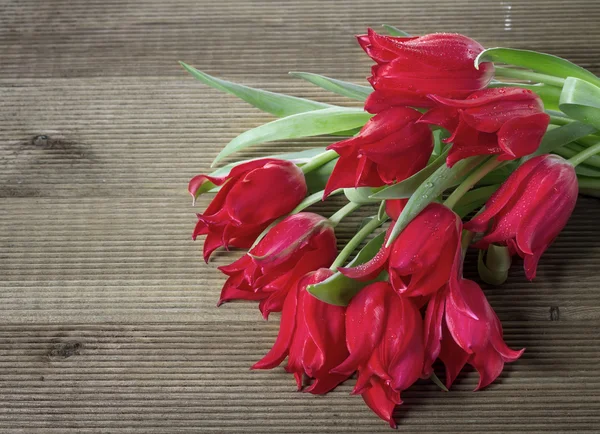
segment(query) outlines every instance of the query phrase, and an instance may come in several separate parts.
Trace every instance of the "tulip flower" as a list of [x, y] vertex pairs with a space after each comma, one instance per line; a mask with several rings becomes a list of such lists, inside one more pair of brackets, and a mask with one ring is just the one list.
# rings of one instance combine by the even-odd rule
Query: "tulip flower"
[[327, 183], [325, 190], [325, 197], [338, 188], [363, 187], [377, 187], [398, 182], [412, 175], [425, 167], [433, 149], [433, 140], [432, 133], [426, 125], [417, 123], [421, 115], [418, 111], [405, 107], [395, 107], [378, 114], [370, 119], [357, 136], [330, 145], [327, 149], [335, 150], [340, 156]]
[[234, 167], [228, 175], [221, 177], [214, 177], [207, 175], [198, 175], [191, 180], [188, 189], [195, 199], [204, 183], [210, 182], [221, 188], [203, 214], [197, 214], [198, 222], [193, 233], [194, 240], [200, 235], [207, 235], [204, 245], [204, 258], [206, 262], [214, 250], [221, 246], [246, 248], [250, 247], [261, 232], [276, 219], [292, 211], [306, 196], [307, 188], [303, 173], [297, 166], [288, 161], [273, 159], [261, 159], [240, 164]]
[[328, 304], [317, 299], [305, 290], [308, 285], [319, 283], [334, 273], [328, 269], [321, 269], [305, 275], [287, 295], [282, 313], [279, 333], [273, 346], [266, 356], [254, 365], [251, 369], [270, 369], [277, 366], [288, 356], [286, 371], [294, 374], [299, 391], [304, 386], [303, 379], [305, 375], [312, 379], [312, 383], [304, 391], [316, 394], [324, 394], [334, 388], [352, 374], [334, 374], [329, 371], [347, 358], [348, 354], [345, 341], [345, 308]]
[[483, 292], [477, 283], [463, 278], [452, 278], [447, 286], [432, 297], [428, 303], [425, 319], [425, 359], [423, 377], [431, 375], [433, 362], [439, 357], [446, 367], [446, 386], [449, 388], [465, 364], [469, 363], [479, 372], [480, 378], [476, 390], [482, 389], [494, 381], [501, 373], [505, 363], [517, 360], [525, 350], [513, 351], [504, 343], [501, 323], [492, 308], [487, 301]]
[[392, 414], [395, 406], [402, 403], [400, 393], [409, 387], [420, 377], [424, 359], [424, 349], [422, 331], [423, 326], [419, 311], [410, 299], [398, 296], [388, 282], [377, 282], [366, 287], [351, 300], [346, 310], [346, 340], [349, 353], [349, 357], [331, 371], [334, 373], [348, 376], [358, 369], [358, 379], [352, 394], [361, 394], [366, 404], [381, 418], [389, 423], [391, 427], [397, 427]]
[[430, 110], [422, 116], [420, 122], [442, 126], [453, 134], [444, 142], [451, 142], [452, 146], [447, 159], [448, 167], [460, 160], [475, 155], [498, 155], [498, 160], [511, 160], [528, 155], [536, 151], [547, 129], [550, 118], [544, 111], [543, 103], [539, 96], [530, 90], [517, 88], [491, 88], [475, 92], [463, 100], [451, 99], [438, 95], [430, 95], [431, 99], [441, 105]]
[[235, 299], [260, 300], [259, 308], [266, 319], [271, 311], [281, 311], [287, 294], [300, 277], [311, 271], [330, 266], [337, 254], [336, 239], [333, 228], [328, 219], [313, 213], [304, 212], [287, 217], [270, 229], [264, 237], [246, 255], [229, 265], [218, 268], [229, 277], [222, 290], [219, 304]]
[[479, 43], [461, 34], [438, 33], [415, 37], [394, 37], [379, 35], [370, 28], [367, 35], [358, 36], [358, 42], [365, 51], [378, 65], [372, 66], [372, 76], [368, 79], [375, 91], [366, 99], [365, 108], [369, 113], [378, 113], [393, 106], [433, 107], [433, 102], [426, 95], [433, 94], [451, 98], [463, 98], [475, 91], [485, 88], [493, 76], [494, 68], [491, 62], [483, 62], [477, 70], [474, 65], [475, 59], [484, 49]]
[[340, 272], [348, 277], [359, 280], [369, 280], [375, 277], [386, 267], [390, 277], [390, 281], [394, 289], [400, 294], [408, 296], [425, 296], [433, 293], [446, 284], [449, 280], [454, 260], [456, 249], [460, 244], [460, 238], [462, 225], [458, 216], [448, 208], [438, 203], [432, 203], [416, 216], [400, 234], [390, 247], [382, 247], [381, 251], [371, 261], [354, 268], [340, 268]]
[[541, 256], [565, 226], [575, 206], [578, 193], [578, 183], [574, 167], [561, 157], [554, 155], [542, 155], [533, 158], [521, 165], [488, 200], [483, 211], [465, 225], [466, 229], [476, 232], [485, 232], [484, 237], [474, 245], [484, 250], [492, 243], [508, 246], [511, 255], [517, 254], [524, 259], [524, 267], [527, 278], [531, 280], [535, 277], [538, 262]]

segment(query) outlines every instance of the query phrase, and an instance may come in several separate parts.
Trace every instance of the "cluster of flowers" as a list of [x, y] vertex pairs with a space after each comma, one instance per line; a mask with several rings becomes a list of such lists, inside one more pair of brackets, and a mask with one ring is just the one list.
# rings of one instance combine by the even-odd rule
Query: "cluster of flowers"
[[[265, 318], [272, 312], [281, 312], [280, 330], [272, 349], [253, 368], [270, 370], [287, 358], [286, 372], [293, 373], [299, 389], [315, 394], [324, 394], [358, 372], [354, 390], [378, 416], [394, 427], [393, 409], [402, 402], [400, 393], [419, 379], [433, 375], [433, 363], [439, 358], [446, 367], [446, 388], [450, 386], [467, 363], [479, 372], [478, 390], [498, 378], [505, 363], [517, 360], [523, 352], [506, 346], [500, 322], [477, 282], [463, 278], [464, 251], [468, 245], [487, 250], [490, 245], [504, 246], [510, 255], [523, 257], [526, 277], [533, 279], [541, 255], [564, 227], [575, 206], [579, 185], [573, 165], [557, 155], [543, 154], [524, 159], [490, 198], [480, 212], [465, 223], [449, 206], [432, 200], [394, 237], [392, 230], [407, 205], [407, 199], [386, 200], [385, 212], [392, 221], [379, 252], [360, 266], [338, 267], [335, 228], [337, 222], [311, 212], [292, 212], [308, 195], [304, 171], [293, 162], [269, 157], [238, 164], [225, 176], [196, 175], [188, 185], [194, 198], [207, 182], [221, 187], [204, 213], [200, 214], [192, 238], [205, 234], [204, 259], [220, 246], [250, 249], [242, 258], [219, 269], [228, 276], [218, 304], [235, 299], [254, 300]], [[531, 155], [537, 150], [550, 122], [540, 97], [529, 89], [510, 87], [488, 87], [494, 75], [494, 65], [486, 61], [476, 68], [473, 61], [484, 49], [479, 43], [459, 34], [435, 34], [418, 37], [389, 37], [371, 31], [357, 38], [361, 47], [375, 61], [369, 81], [374, 90], [365, 101], [365, 110], [374, 115], [357, 135], [329, 146], [339, 157], [322, 193], [323, 200], [339, 188], [380, 187], [401, 182], [428, 166], [434, 146], [432, 129], [447, 129], [447, 168], [473, 156], [486, 156], [490, 168]], [[329, 304], [316, 298], [306, 288], [329, 279], [335, 272], [365, 284], [346, 306]]]

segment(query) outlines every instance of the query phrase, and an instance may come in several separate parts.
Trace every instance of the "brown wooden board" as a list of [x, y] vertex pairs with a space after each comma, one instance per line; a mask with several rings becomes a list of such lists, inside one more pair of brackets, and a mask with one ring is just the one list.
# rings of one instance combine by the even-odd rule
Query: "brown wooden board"
[[[600, 73], [600, 4], [596, 1], [388, 1], [166, 1], [4, 0], [0, 2], [0, 433], [24, 433], [335, 432], [389, 432], [389, 427], [368, 410], [360, 397], [349, 396], [351, 381], [323, 398], [295, 392], [294, 380], [281, 369], [254, 373], [247, 368], [267, 351], [276, 336], [278, 317], [263, 321], [253, 303], [234, 303], [215, 308], [223, 278], [215, 268], [231, 261], [240, 253], [219, 253], [208, 266], [201, 261], [201, 243], [190, 241], [195, 218], [186, 189], [189, 177], [206, 170], [219, 149], [238, 133], [272, 118], [242, 102], [204, 86], [187, 75], [176, 62], [182, 60], [215, 75], [247, 84], [333, 103], [356, 105], [285, 74], [291, 70], [315, 72], [364, 84], [371, 64], [352, 36], [386, 22], [415, 34], [436, 31], [463, 31], [487, 46], [507, 46], [551, 52]], [[424, 380], [402, 395], [406, 403], [398, 410], [399, 428], [405, 432], [600, 432], [600, 276], [600, 201], [581, 197], [576, 212], [562, 235], [542, 259], [536, 282], [526, 282], [520, 264], [514, 265], [507, 285], [483, 288], [502, 320], [508, 345], [528, 348], [523, 358], [507, 367], [500, 380], [482, 392], [472, 393], [478, 375], [467, 369], [449, 394]], [[258, 146], [239, 155], [243, 158], [268, 154], [275, 148], [294, 150], [326, 145], [334, 139], [317, 138]], [[369, 209], [354, 215], [339, 231], [340, 244], [347, 240]], [[317, 208], [331, 214], [341, 202], [333, 201]], [[474, 275], [473, 257], [466, 273]]]

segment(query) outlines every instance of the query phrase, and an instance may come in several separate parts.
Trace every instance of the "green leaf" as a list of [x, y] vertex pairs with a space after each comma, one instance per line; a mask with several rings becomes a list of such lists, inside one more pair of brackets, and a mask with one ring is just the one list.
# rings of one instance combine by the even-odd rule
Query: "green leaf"
[[300, 113], [282, 118], [257, 127], [241, 134], [226, 145], [214, 160], [213, 165], [224, 158], [236, 152], [256, 144], [273, 141], [329, 134], [355, 128], [363, 125], [373, 116], [362, 109], [338, 107], [330, 107], [330, 108]]
[[573, 118], [586, 124], [593, 125], [596, 129], [600, 129], [600, 87], [594, 85], [590, 83], [574, 77], [568, 77], [566, 81], [560, 96], [559, 107], [562, 112]]
[[[307, 290], [318, 299], [327, 303], [340, 306], [346, 306], [355, 294], [372, 282], [362, 282], [346, 277], [338, 271], [324, 281], [317, 284], [308, 286]], [[346, 267], [354, 267], [365, 263], [374, 257], [381, 248], [385, 238], [385, 232], [382, 232], [371, 240], [361, 249], [357, 255]]]
[[558, 127], [550, 125], [548, 130], [544, 136], [538, 150], [531, 156], [535, 156], [549, 153], [573, 141], [598, 131], [594, 127], [577, 121]]
[[428, 205], [444, 192], [449, 186], [453, 185], [469, 172], [490, 156], [483, 156], [471, 157], [457, 162], [451, 169], [445, 164], [441, 166], [418, 187], [410, 198], [392, 229], [391, 233], [386, 245], [390, 246], [392, 243], [410, 222], [415, 217]]
[[575, 77], [595, 84], [600, 85], [600, 78], [589, 71], [565, 59], [553, 55], [527, 50], [514, 49], [498, 47], [485, 50], [478, 55], [475, 61], [476, 69], [482, 62], [498, 62], [521, 67], [552, 76], [565, 78], [570, 77]]
[[428, 178], [440, 167], [445, 164], [446, 158], [449, 151], [449, 147], [446, 150], [427, 166], [420, 171], [408, 178], [398, 183], [385, 188], [371, 196], [372, 199], [382, 200], [387, 199], [401, 199], [411, 197], [416, 190]]
[[411, 37], [411, 35], [393, 26], [385, 24], [381, 25], [387, 32], [390, 36], [401, 37]]
[[510, 268], [512, 259], [507, 247], [490, 244], [487, 250], [487, 255], [485, 250], [480, 250], [478, 256], [478, 272], [481, 279], [486, 283], [493, 285], [500, 285], [504, 283], [508, 277], [508, 272]]
[[180, 61], [181, 66], [189, 72], [194, 77], [207, 85], [219, 90], [236, 96], [261, 110], [272, 114], [279, 117], [289, 116], [299, 113], [331, 107], [331, 105], [296, 97], [253, 88], [216, 78], [194, 68]]
[[373, 92], [372, 88], [368, 86], [359, 85], [352, 83], [331, 78], [317, 74], [305, 72], [289, 72], [290, 75], [303, 79], [317, 86], [343, 96], [363, 102], [369, 94]]
[[352, 202], [363, 205], [367, 204], [378, 203], [379, 200], [371, 198], [371, 196], [375, 190], [370, 187], [360, 187], [358, 188], [344, 188], [344, 193], [347, 199]]
[[588, 166], [584, 164], [580, 164], [575, 167], [575, 170], [578, 176], [579, 175], [586, 176], [596, 178], [600, 178], [600, 169], [596, 168], [592, 166]]
[[308, 192], [310, 194], [324, 189], [327, 183], [335, 165], [337, 161], [337, 159], [329, 162], [305, 174], [305, 178], [307, 186]]

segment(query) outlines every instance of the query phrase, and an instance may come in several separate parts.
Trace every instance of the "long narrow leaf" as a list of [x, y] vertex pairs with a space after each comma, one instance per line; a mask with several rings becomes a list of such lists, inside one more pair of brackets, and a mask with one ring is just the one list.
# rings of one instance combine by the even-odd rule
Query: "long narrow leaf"
[[356, 84], [332, 78], [317, 74], [305, 72], [289, 72], [289, 74], [295, 77], [303, 79], [317, 86], [343, 96], [360, 101], [365, 101], [366, 97], [374, 90], [370, 87]]
[[577, 121], [550, 130], [546, 132], [538, 149], [532, 156], [549, 153], [573, 141], [598, 131], [592, 126]]
[[568, 77], [576, 77], [594, 84], [600, 85], [600, 78], [589, 71], [565, 59], [549, 54], [526, 50], [499, 47], [486, 49], [478, 55], [475, 61], [476, 68], [483, 62], [498, 62], [530, 69], [534, 71], [557, 77], [567, 78]]
[[296, 97], [253, 88], [216, 78], [194, 68], [180, 61], [183, 68], [187, 70], [193, 77], [210, 86], [216, 89], [236, 96], [261, 110], [272, 114], [279, 117], [288, 116], [304, 112], [332, 107], [331, 105]]
[[579, 78], [569, 77], [565, 82], [560, 98], [559, 107], [561, 111], [573, 118], [600, 129], [600, 87], [594, 85]]
[[273, 141], [329, 134], [362, 126], [373, 116], [361, 109], [337, 107], [332, 107], [326, 109], [310, 111], [285, 117], [257, 127], [241, 134], [226, 145], [224, 149], [219, 153], [213, 162], [213, 166], [222, 159], [236, 152], [256, 144]]
[[393, 26], [385, 24], [381, 25], [387, 31], [390, 36], [403, 37], [411, 37], [411, 35]]

